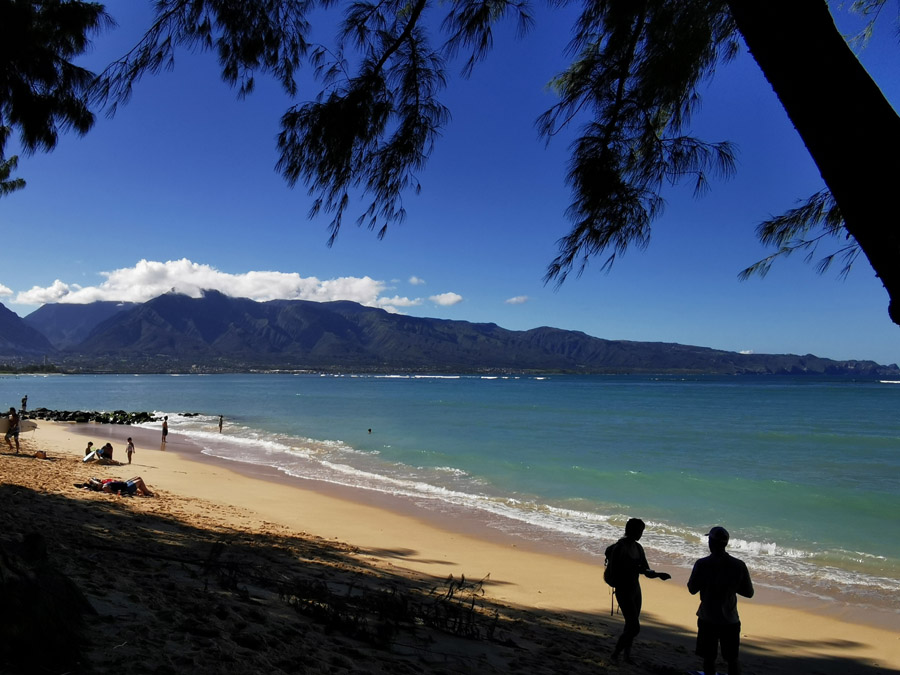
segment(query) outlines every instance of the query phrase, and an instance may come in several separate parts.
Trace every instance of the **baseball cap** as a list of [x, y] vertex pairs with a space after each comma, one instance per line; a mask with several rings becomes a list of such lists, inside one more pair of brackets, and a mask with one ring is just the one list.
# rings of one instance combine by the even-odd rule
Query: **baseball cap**
[[706, 536], [708, 537], [710, 541], [715, 541], [723, 544], [727, 544], [729, 540], [729, 534], [726, 529], [720, 526], [715, 526], [710, 529]]

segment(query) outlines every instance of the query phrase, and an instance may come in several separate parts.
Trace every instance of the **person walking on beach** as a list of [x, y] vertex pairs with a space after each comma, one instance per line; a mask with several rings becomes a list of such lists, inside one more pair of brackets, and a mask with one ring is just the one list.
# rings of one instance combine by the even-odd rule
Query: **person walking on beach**
[[167, 421], [169, 417], [165, 416], [163, 421], [162, 428], [162, 443], [167, 443], [168, 427], [168, 423]]
[[606, 549], [607, 567], [604, 577], [608, 584], [615, 588], [615, 596], [625, 622], [623, 631], [616, 644], [612, 657], [616, 661], [623, 653], [625, 662], [632, 663], [631, 650], [634, 639], [640, 632], [640, 615], [642, 607], [642, 593], [639, 579], [640, 575], [667, 580], [672, 577], [667, 573], [660, 573], [650, 569], [643, 547], [638, 542], [645, 528], [645, 524], [641, 519], [633, 518], [627, 521], [625, 528], [625, 536]]
[[10, 407], [8, 415], [9, 425], [5, 435], [5, 438], [10, 450], [12, 450], [12, 445], [11, 438], [15, 438], [15, 446], [16, 454], [19, 454], [20, 450], [19, 440], [20, 422], [20, 418], [14, 407]]
[[737, 594], [749, 598], [753, 596], [754, 590], [746, 564], [741, 560], [730, 556], [725, 550], [729, 540], [729, 533], [722, 526], [714, 526], [707, 535], [710, 555], [695, 562], [688, 584], [688, 589], [692, 595], [700, 592], [700, 605], [697, 612], [698, 626], [696, 654], [703, 659], [704, 674], [716, 673], [717, 652], [720, 644], [722, 656], [728, 664], [728, 675], [740, 675], [739, 653], [741, 624], [737, 609]]
[[127, 440], [126, 454], [128, 460], [128, 464], [132, 464], [132, 456], [135, 452], [134, 444], [130, 436]]

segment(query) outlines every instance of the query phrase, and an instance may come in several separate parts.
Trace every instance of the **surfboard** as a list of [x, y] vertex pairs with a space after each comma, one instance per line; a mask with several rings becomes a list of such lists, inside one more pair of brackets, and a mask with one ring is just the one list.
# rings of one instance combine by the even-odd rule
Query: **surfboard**
[[[20, 420], [19, 428], [21, 433], [32, 431], [37, 428], [37, 423], [32, 420]], [[8, 416], [0, 417], [0, 434], [5, 434], [9, 428], [9, 421]]]
[[100, 458], [99, 451], [103, 448], [99, 448], [93, 451], [84, 457], [83, 460], [84, 463]]

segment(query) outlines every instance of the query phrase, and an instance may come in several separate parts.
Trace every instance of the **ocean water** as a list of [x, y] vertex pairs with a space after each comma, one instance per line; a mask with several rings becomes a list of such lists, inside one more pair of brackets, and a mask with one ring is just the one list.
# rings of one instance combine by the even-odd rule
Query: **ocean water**
[[[718, 523], [732, 532], [731, 552], [746, 560], [758, 584], [880, 609], [900, 617], [900, 383], [781, 377], [568, 376], [522, 377], [239, 374], [233, 375], [8, 376], [0, 378], [0, 404], [15, 405], [28, 393], [29, 409], [148, 410], [170, 416], [170, 432], [192, 440], [202, 452], [236, 462], [274, 467], [284, 474], [399, 495], [427, 512], [452, 513], [462, 509], [491, 528], [598, 558], [600, 565], [605, 547], [620, 536], [626, 518], [639, 516], [649, 524], [642, 540], [653, 562], [686, 567], [706, 552], [702, 534]], [[219, 414], [226, 416], [224, 435], [216, 427]]]

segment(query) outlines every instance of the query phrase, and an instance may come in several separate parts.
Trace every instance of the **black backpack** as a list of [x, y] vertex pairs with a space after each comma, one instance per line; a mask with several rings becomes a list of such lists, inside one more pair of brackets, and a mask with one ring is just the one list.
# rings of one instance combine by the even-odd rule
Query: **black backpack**
[[615, 588], [627, 578], [628, 568], [633, 564], [629, 558], [621, 540], [607, 547], [605, 554], [605, 567], [603, 575], [604, 581], [611, 587]]

